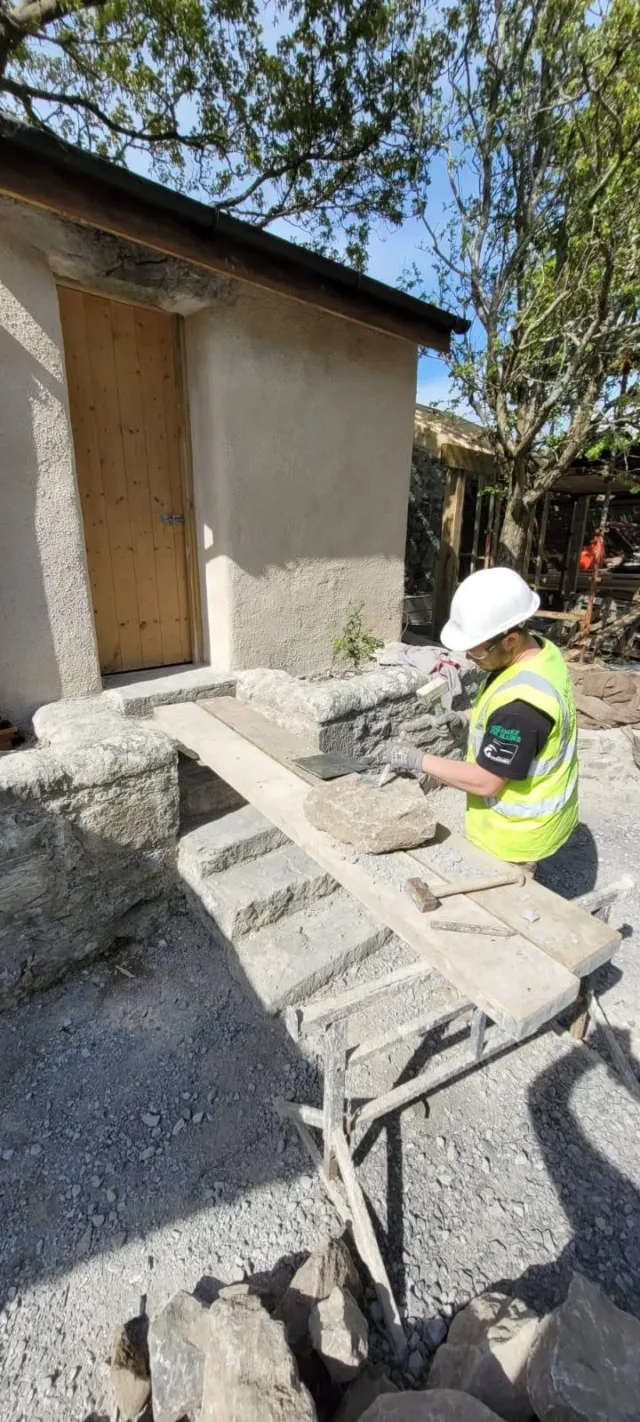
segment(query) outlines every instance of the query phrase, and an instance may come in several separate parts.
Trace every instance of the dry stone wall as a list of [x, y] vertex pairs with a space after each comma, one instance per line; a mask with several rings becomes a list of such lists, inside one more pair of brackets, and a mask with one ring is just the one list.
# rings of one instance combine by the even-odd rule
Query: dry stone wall
[[[298, 735], [309, 751], [337, 751], [356, 756], [377, 758], [389, 739], [401, 739], [436, 755], [461, 756], [466, 742], [466, 730], [439, 707], [429, 711], [415, 692], [426, 680], [424, 673], [410, 667], [376, 667], [355, 676], [317, 681], [298, 679], [282, 671], [259, 669], [241, 673], [238, 678], [237, 696], [283, 727]], [[468, 704], [480, 679], [474, 670], [462, 675], [463, 693], [454, 703], [456, 710]]]
[[107, 951], [119, 937], [135, 937], [157, 918], [174, 883], [179, 807], [177, 753], [169, 738], [153, 726], [125, 719], [99, 698], [55, 703], [40, 709], [33, 720], [39, 746], [0, 758], [0, 1005], [10, 1004], [27, 991], [53, 981], [72, 965]]

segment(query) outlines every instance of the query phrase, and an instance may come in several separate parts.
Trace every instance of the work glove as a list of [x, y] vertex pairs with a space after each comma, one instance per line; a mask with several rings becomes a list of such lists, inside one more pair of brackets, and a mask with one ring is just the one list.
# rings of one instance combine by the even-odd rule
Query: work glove
[[419, 779], [424, 775], [423, 762], [424, 752], [414, 747], [403, 746], [396, 743], [392, 743], [383, 750], [381, 756], [381, 763], [388, 765], [395, 774], [403, 774]]

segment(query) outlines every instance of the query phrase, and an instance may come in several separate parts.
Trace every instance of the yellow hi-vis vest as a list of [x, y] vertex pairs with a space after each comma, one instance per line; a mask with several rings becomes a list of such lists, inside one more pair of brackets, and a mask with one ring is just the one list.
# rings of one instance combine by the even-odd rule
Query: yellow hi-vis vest
[[507, 782], [497, 795], [486, 798], [467, 796], [466, 834], [471, 841], [502, 859], [518, 862], [536, 861], [550, 856], [566, 841], [578, 822], [578, 784], [577, 723], [573, 689], [566, 665], [558, 649], [546, 639], [535, 639], [541, 641], [541, 650], [537, 655], [508, 667], [481, 687], [472, 711], [467, 761], [475, 762], [492, 714], [513, 700], [523, 700], [552, 718], [553, 727], [539, 757], [532, 763], [529, 775], [523, 780]]

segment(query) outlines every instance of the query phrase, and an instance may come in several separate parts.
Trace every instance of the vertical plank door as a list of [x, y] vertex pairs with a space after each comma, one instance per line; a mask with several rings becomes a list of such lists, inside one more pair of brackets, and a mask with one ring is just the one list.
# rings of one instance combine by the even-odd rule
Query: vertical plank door
[[107, 674], [190, 662], [192, 655], [176, 374], [174, 317], [155, 309], [136, 306], [62, 286], [59, 295], [76, 463], [101, 668]]

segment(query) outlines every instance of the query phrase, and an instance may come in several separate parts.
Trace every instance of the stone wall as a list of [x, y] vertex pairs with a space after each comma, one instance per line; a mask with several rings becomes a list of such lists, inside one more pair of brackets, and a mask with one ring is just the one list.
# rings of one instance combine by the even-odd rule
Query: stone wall
[[410, 596], [432, 591], [440, 548], [442, 515], [446, 470], [440, 459], [415, 443], [412, 455], [405, 563], [405, 591]]
[[123, 718], [99, 699], [61, 702], [41, 708], [34, 719], [39, 746], [0, 758], [0, 1003], [7, 1005], [29, 990], [47, 985], [76, 963], [108, 951], [119, 938], [134, 937], [158, 920], [174, 882], [179, 800], [176, 750], [167, 736], [155, 727]]
[[[466, 732], [451, 722], [451, 718], [440, 706], [429, 709], [415, 693], [426, 680], [424, 673], [409, 667], [377, 667], [356, 676], [315, 681], [298, 680], [284, 672], [261, 669], [240, 674], [237, 685], [237, 696], [283, 727], [298, 735], [308, 751], [339, 751], [356, 756], [377, 758], [388, 739], [402, 739], [438, 755], [461, 756], [466, 740]], [[455, 710], [464, 707], [478, 682], [477, 672], [471, 670], [463, 674], [463, 695], [454, 702]]]

